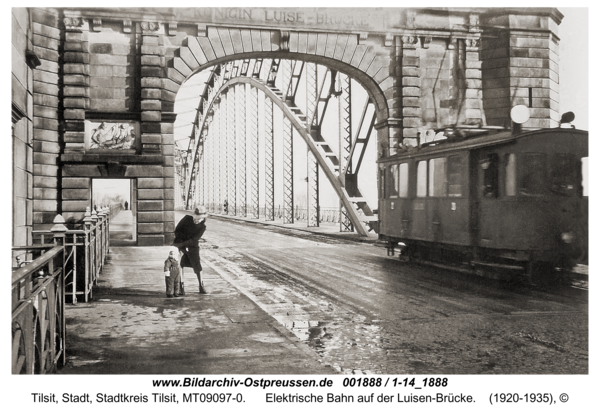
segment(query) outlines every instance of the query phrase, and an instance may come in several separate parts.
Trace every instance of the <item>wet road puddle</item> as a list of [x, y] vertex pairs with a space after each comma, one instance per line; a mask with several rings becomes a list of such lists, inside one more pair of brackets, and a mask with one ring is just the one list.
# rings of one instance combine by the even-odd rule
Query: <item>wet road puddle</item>
[[[382, 372], [382, 367], [386, 362], [387, 353], [379, 325], [366, 317], [316, 291], [296, 283], [292, 284], [276, 276], [271, 276], [270, 271], [258, 265], [241, 260], [230, 252], [226, 254], [224, 249], [219, 249], [219, 256], [211, 255], [206, 261], [222, 275], [235, 285], [296, 337], [314, 350], [323, 364], [331, 366], [342, 373], [351, 374]], [[270, 343], [271, 337], [255, 338], [259, 341], [264, 340]]]

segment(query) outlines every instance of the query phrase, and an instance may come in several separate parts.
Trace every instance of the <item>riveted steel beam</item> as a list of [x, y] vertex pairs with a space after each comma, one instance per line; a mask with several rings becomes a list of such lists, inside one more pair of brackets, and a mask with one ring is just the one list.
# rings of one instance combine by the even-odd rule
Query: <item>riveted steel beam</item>
[[259, 135], [258, 114], [259, 104], [258, 91], [256, 88], [250, 87], [250, 95], [248, 104], [250, 133], [250, 141], [248, 146], [248, 150], [250, 153], [250, 169], [251, 173], [250, 182], [251, 186], [250, 193], [250, 209], [249, 214], [251, 218], [258, 219], [260, 210], [259, 197]]
[[313, 153], [307, 148], [307, 226], [312, 227], [318, 227], [320, 222], [319, 217], [320, 204], [319, 203], [319, 165]]
[[[293, 161], [293, 128], [290, 119], [284, 115], [283, 118], [283, 200], [284, 208], [283, 217], [284, 224], [294, 223], [294, 184]], [[281, 63], [283, 91], [282, 99], [289, 102], [288, 98], [292, 97], [290, 92], [291, 78], [293, 70], [292, 61], [288, 60], [282, 60]]]
[[271, 62], [270, 68], [267, 77], [267, 84], [271, 85], [275, 85], [275, 82], [278, 74], [280, 62], [280, 59], [272, 59]]
[[[360, 120], [354, 137], [352, 143], [346, 167], [343, 171], [344, 174], [358, 174], [366, 148], [373, 130], [376, 118], [376, 114], [374, 109], [368, 125], [365, 122], [369, 108], [373, 109], [373, 104], [369, 97], [367, 98], [363, 108]], [[354, 154], [360, 146], [360, 150], [359, 159], [355, 166], [353, 166], [353, 162]]]
[[339, 163], [336, 156], [326, 151], [323, 145], [318, 145], [305, 127], [297, 112], [297, 107], [293, 112], [281, 98], [282, 94], [274, 87], [270, 87], [256, 79], [245, 77], [238, 77], [229, 81], [224, 87], [230, 86], [236, 83], [247, 83], [262, 90], [283, 112], [284, 120], [284, 132], [283, 136], [284, 146], [284, 223], [293, 223], [293, 155], [291, 143], [294, 129], [302, 137], [317, 160], [321, 169], [342, 201], [357, 232], [364, 236], [368, 235], [349, 195], [335, 172]]
[[[315, 157], [307, 147], [307, 226], [312, 227], [319, 226], [319, 167]], [[307, 118], [306, 125], [310, 132], [318, 127], [318, 116], [316, 115], [318, 90], [317, 83], [318, 78], [317, 65], [314, 63], [306, 63], [306, 98]]]
[[283, 121], [283, 202], [284, 206], [283, 213], [283, 218], [284, 224], [289, 224], [294, 223], [294, 194], [293, 151], [293, 128], [292, 123], [288, 117], [284, 116]]
[[229, 215], [236, 215], [237, 197], [237, 175], [236, 171], [237, 151], [237, 135], [236, 131], [237, 121], [236, 113], [237, 85], [235, 85], [228, 89], [227, 98], [227, 135], [226, 139], [227, 143], [227, 157], [228, 163], [227, 167], [228, 171], [228, 188], [226, 200], [228, 204], [227, 211], [223, 212]]
[[[345, 175], [343, 171], [347, 170], [351, 171], [351, 165], [349, 157], [352, 139], [352, 128], [351, 117], [352, 111], [351, 100], [351, 81], [350, 77], [344, 74], [338, 74], [338, 82], [340, 86], [339, 105], [339, 113], [338, 117], [339, 123], [339, 143], [340, 171], [339, 175], [345, 187]], [[353, 232], [354, 228], [350, 219], [347, 211], [342, 202], [340, 202], [340, 232]]]
[[237, 94], [237, 106], [236, 110], [238, 122], [238, 131], [239, 135], [238, 143], [239, 147], [238, 172], [238, 185], [237, 214], [243, 216], [247, 216], [247, 148], [246, 113], [247, 109], [246, 100], [246, 84], [239, 84]]
[[[265, 220], [272, 221], [275, 219], [274, 210], [275, 203], [274, 196], [274, 127], [274, 118], [273, 113], [274, 111], [273, 102], [269, 97], [265, 96], [264, 102], [265, 140]], [[257, 90], [254, 86], [250, 88]]]

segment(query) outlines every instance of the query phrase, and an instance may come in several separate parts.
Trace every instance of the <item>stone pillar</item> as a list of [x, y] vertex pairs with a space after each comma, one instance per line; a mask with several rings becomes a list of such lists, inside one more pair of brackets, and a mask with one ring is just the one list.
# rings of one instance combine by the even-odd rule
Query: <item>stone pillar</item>
[[160, 25], [155, 22], [142, 22], [140, 25], [142, 34], [141, 57], [141, 100], [140, 104], [141, 114], [141, 145], [142, 153], [147, 154], [160, 152], [160, 146], [162, 142], [161, 130], [162, 92], [162, 83], [164, 71], [164, 51], [162, 35], [164, 33]]
[[33, 204], [33, 230], [49, 230], [60, 207], [58, 159], [60, 152], [59, 121], [60, 92], [59, 88], [60, 82], [59, 76], [60, 62], [60, 33], [58, 12], [48, 9], [35, 9], [31, 10], [32, 16], [33, 50], [41, 64], [33, 70]]
[[[163, 217], [164, 227], [164, 245], [170, 245], [174, 238], [174, 231], [175, 227], [174, 220], [175, 198], [175, 179], [174, 152], [175, 148], [174, 137], [174, 124], [176, 115], [170, 112], [162, 113], [161, 122], [161, 126], [163, 167], [162, 172], [164, 193], [163, 202], [163, 209], [164, 213]], [[198, 178], [198, 170], [195, 177]]]
[[[85, 149], [85, 126], [86, 110], [89, 106], [89, 65], [90, 61], [88, 37], [89, 27], [88, 22], [80, 17], [64, 17], [65, 31], [63, 77], [64, 133], [64, 153], [83, 153]], [[63, 174], [61, 195], [63, 216], [67, 223], [75, 223], [81, 221], [84, 217], [83, 211], [90, 205], [91, 181], [88, 177], [74, 177]]]
[[481, 18], [483, 27], [496, 25], [500, 22], [509, 22], [504, 30], [495, 30], [492, 36], [482, 36], [481, 52], [484, 106], [487, 123], [491, 125], [510, 126], [510, 110], [516, 105], [524, 105], [530, 107], [530, 118], [522, 127], [527, 128], [537, 128], [556, 127], [560, 119], [559, 108], [558, 59], [559, 40], [556, 34], [562, 17], [555, 9], [532, 9], [530, 14], [508, 15], [504, 12], [493, 11], [483, 14]]
[[[34, 50], [31, 15], [32, 11], [25, 8], [12, 8], [12, 73], [11, 80], [12, 102], [12, 145], [13, 155], [12, 159], [13, 187], [12, 214], [13, 223], [12, 228], [12, 246], [32, 245], [33, 214], [33, 136], [34, 132], [33, 115], [33, 69], [41, 65], [41, 61]], [[38, 118], [43, 122], [44, 118]], [[14, 256], [19, 253], [15, 251]]]
[[395, 130], [390, 129], [389, 145], [390, 147], [390, 155], [395, 154], [398, 147], [398, 139], [402, 139], [401, 146], [416, 146], [418, 135], [421, 125], [421, 118], [420, 61], [419, 38], [413, 35], [406, 35], [401, 37], [402, 45], [401, 72], [402, 98], [402, 129], [401, 136], [397, 136]]
[[[141, 62], [140, 74], [141, 98], [140, 104], [141, 138], [141, 155], [162, 155], [162, 165], [139, 166], [129, 167], [127, 176], [137, 177], [138, 198], [138, 245], [167, 245], [172, 243], [174, 226], [175, 190], [174, 150], [174, 126], [175, 116], [172, 112], [175, 95], [173, 86], [166, 85], [166, 63], [164, 42], [165, 30], [164, 25], [151, 21], [142, 21], [139, 25], [142, 40], [140, 48]], [[187, 164], [190, 169], [194, 167], [193, 160]]]
[[460, 45], [464, 44], [465, 52], [465, 99], [465, 123], [469, 125], [486, 125], [486, 120], [482, 105], [482, 82], [480, 52], [480, 39], [476, 38], [467, 38]]

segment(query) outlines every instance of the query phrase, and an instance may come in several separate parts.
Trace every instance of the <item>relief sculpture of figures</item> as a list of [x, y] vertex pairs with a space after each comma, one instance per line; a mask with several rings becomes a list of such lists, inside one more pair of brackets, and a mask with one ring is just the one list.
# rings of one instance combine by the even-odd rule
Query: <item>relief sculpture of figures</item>
[[131, 149], [135, 139], [134, 127], [127, 123], [112, 123], [102, 122], [97, 128], [92, 130], [90, 146], [91, 149]]

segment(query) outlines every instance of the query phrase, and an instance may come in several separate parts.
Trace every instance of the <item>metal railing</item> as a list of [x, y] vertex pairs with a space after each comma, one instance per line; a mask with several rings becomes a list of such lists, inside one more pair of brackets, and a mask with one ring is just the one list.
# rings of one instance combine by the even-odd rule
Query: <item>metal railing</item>
[[[339, 208], [319, 208], [319, 222], [326, 224], [339, 224], [340, 220], [340, 213]], [[302, 222], [308, 220], [308, 212], [307, 208], [302, 208], [295, 206], [293, 214], [294, 220]], [[231, 214], [230, 210], [226, 212], [223, 204], [209, 203], [205, 205], [209, 211], [213, 211], [218, 214], [226, 215]], [[284, 209], [281, 205], [274, 208], [274, 219], [283, 219], [284, 215]], [[259, 218], [266, 218], [266, 211], [265, 207], [259, 207]], [[246, 208], [249, 217], [251, 214], [251, 206], [246, 204]], [[239, 211], [243, 211], [243, 205], [239, 205], [236, 207], [239, 215], [241, 215]]]
[[66, 336], [65, 323], [65, 287], [64, 283], [65, 265], [65, 248], [56, 241], [58, 245], [22, 247], [20, 249], [35, 259], [12, 271], [12, 374], [42, 374], [54, 372], [59, 365], [64, 365], [66, 360], [65, 351]]
[[111, 213], [111, 208], [105, 207], [98, 212], [87, 209], [81, 229], [68, 229], [62, 216], [57, 214], [53, 228], [47, 231], [33, 231], [33, 245], [13, 247], [12, 296], [12, 374], [41, 374], [54, 372], [58, 366], [63, 365], [66, 360], [65, 302], [68, 296], [72, 304], [76, 304], [78, 295], [86, 302], [92, 298], [92, 287], [96, 284], [109, 251], [109, 232]]
[[[99, 212], [91, 211], [87, 208], [81, 229], [67, 229], [64, 235], [64, 244], [68, 270], [65, 277], [66, 296], [72, 304], [77, 304], [79, 295], [84, 302], [88, 302], [93, 297], [93, 286], [96, 285], [109, 251], [110, 243], [109, 229], [111, 216], [109, 207], [99, 208]], [[33, 245], [47, 246], [55, 236], [51, 231], [33, 231]]]

